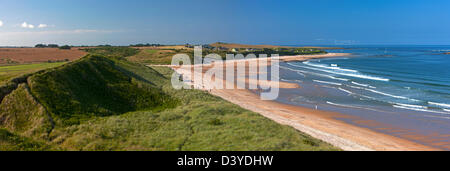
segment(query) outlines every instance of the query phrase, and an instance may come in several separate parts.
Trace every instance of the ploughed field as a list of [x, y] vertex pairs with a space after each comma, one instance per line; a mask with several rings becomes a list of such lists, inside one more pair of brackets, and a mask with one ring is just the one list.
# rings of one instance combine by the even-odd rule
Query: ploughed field
[[87, 54], [86, 52], [78, 49], [79, 48], [75, 48], [68, 50], [63, 50], [56, 48], [0, 48], [0, 65], [15, 64], [35, 63], [46, 62], [51, 62], [72, 61], [78, 59]]

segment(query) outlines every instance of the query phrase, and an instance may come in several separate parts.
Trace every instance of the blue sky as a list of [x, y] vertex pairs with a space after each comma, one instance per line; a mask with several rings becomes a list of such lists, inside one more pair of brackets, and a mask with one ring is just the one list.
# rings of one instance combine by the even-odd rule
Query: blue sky
[[19, 0], [0, 0], [0, 46], [29, 46], [39, 43], [52, 43], [78, 45], [94, 45], [101, 44], [124, 45], [139, 43], [152, 43], [173, 44], [190, 43], [199, 44], [217, 42], [217, 41], [256, 44], [305, 45], [361, 44], [403, 44], [426, 45], [450, 45], [450, 1], [446, 0], [362, 0], [214, 0], [126, 0]]

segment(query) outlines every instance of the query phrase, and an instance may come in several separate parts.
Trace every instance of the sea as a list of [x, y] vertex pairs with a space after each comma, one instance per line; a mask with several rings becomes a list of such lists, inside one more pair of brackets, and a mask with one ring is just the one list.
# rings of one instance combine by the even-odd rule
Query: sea
[[383, 133], [445, 150], [450, 150], [450, 55], [444, 54], [450, 51], [450, 46], [340, 46], [344, 49], [326, 50], [330, 53], [352, 53], [348, 56], [295, 62], [286, 62], [280, 63], [280, 80], [298, 84], [303, 88], [295, 89], [282, 89], [277, 102], [322, 110], [338, 112], [354, 117], [336, 118], [348, 123]]

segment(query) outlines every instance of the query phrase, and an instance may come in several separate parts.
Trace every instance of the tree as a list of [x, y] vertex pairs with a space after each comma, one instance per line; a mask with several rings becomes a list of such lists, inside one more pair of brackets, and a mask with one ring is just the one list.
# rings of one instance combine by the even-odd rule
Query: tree
[[68, 45], [64, 45], [64, 46], [59, 47], [59, 49], [66, 50], [70, 50], [71, 48], [72, 47]]
[[51, 48], [57, 48], [60, 47], [56, 44], [48, 44], [48, 47]]
[[37, 48], [44, 48], [48, 46], [44, 44], [43, 44], [38, 44], [34, 46]]

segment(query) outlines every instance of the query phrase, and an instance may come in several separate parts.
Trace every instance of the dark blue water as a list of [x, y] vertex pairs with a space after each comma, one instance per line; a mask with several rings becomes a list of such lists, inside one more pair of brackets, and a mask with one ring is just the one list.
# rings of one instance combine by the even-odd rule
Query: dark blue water
[[[357, 116], [368, 120], [372, 120], [404, 130], [423, 136], [429, 136], [429, 142], [421, 141], [421, 143], [440, 144], [440, 148], [450, 149], [450, 55], [445, 55], [444, 52], [450, 52], [450, 46], [371, 46], [367, 47], [359, 46], [353, 46], [343, 50], [332, 50], [328, 52], [353, 53], [348, 57], [310, 60], [305, 62], [289, 62], [280, 64], [282, 81], [295, 82], [300, 84], [304, 88], [297, 90], [282, 90], [279, 101], [286, 103], [314, 108], [318, 107], [327, 110], [332, 110]], [[431, 141], [434, 137], [435, 141]]]

